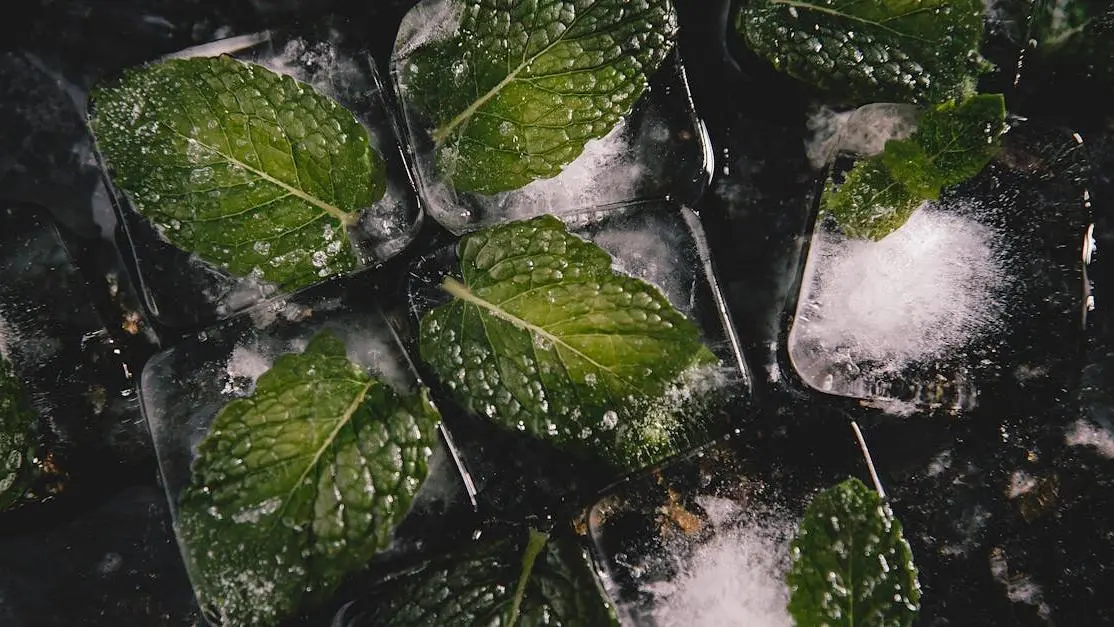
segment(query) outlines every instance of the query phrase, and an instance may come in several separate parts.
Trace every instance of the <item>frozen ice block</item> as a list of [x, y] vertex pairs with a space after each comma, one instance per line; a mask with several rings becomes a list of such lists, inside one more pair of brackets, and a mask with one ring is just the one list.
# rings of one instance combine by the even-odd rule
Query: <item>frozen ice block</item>
[[[191, 545], [182, 534], [182, 498], [195, 470], [199, 443], [211, 434], [211, 426], [218, 413], [233, 400], [251, 396], [260, 375], [272, 368], [279, 356], [302, 353], [311, 340], [325, 330], [342, 341], [349, 360], [388, 384], [398, 395], [418, 394], [420, 383], [388, 319], [379, 306], [373, 283], [354, 283], [362, 275], [319, 285], [294, 297], [264, 302], [155, 356], [143, 370], [140, 392], [143, 410], [150, 427], [181, 550], [188, 566], [205, 546]], [[428, 459], [429, 473], [421, 484], [407, 515], [394, 530], [388, 547], [372, 558], [372, 564], [389, 570], [398, 562], [471, 536], [473, 497], [460, 473], [458, 458], [447, 436], [443, 436]], [[232, 519], [246, 524], [274, 513], [262, 505], [260, 511], [237, 514]], [[212, 600], [203, 597], [205, 573], [193, 571], [191, 577], [204, 606]]]
[[[384, 89], [369, 53], [342, 38], [335, 30], [321, 26], [313, 28], [292, 28], [234, 37], [183, 50], [166, 58], [184, 58], [229, 55], [238, 60], [257, 64], [307, 84], [351, 111], [367, 130], [372, 148], [382, 157], [386, 171], [386, 195], [363, 210], [357, 222], [347, 229], [360, 266], [380, 264], [400, 252], [413, 239], [420, 224], [421, 213], [400, 148], [396, 121], [384, 98]], [[224, 318], [276, 294], [276, 285], [252, 276], [237, 277], [169, 243], [159, 232], [174, 225], [156, 225], [139, 214], [129, 194], [117, 188], [114, 195], [121, 218], [120, 245], [133, 248], [138, 268], [138, 281], [148, 309], [161, 324], [178, 329], [196, 329]], [[256, 242], [256, 251], [264, 255], [266, 242]]]
[[[806, 386], [828, 393], [859, 399], [901, 412], [918, 409], [969, 410], [978, 404], [980, 396], [1001, 389], [1023, 390], [1036, 401], [1046, 402], [1078, 366], [1087, 300], [1085, 274], [1086, 239], [1091, 221], [1088, 163], [1080, 136], [1067, 131], [1016, 120], [996, 158], [975, 178], [945, 192], [938, 201], [926, 202], [897, 230], [878, 241], [849, 239], [827, 215], [816, 216], [787, 338], [789, 362]], [[847, 163], [845, 159], [834, 163], [833, 173]]]
[[[392, 73], [408, 131], [409, 149], [420, 193], [430, 216], [456, 235], [501, 222], [546, 214], [572, 213], [594, 207], [618, 206], [636, 201], [669, 199], [682, 204], [692, 204], [710, 180], [712, 164], [711, 149], [704, 126], [695, 113], [681, 56], [675, 47], [650, 77], [649, 89], [635, 102], [633, 110], [602, 138], [590, 140], [579, 155], [552, 178], [540, 178], [516, 189], [491, 193], [459, 191], [437, 166], [433, 125], [415, 101], [406, 77], [415, 63], [414, 52], [458, 35], [463, 0], [425, 0], [412, 9], [402, 21], [392, 59]], [[467, 85], [457, 86], [445, 83], [445, 89], [472, 89]], [[568, 117], [570, 125], [579, 113], [569, 110]], [[482, 94], [477, 94], [477, 103], [484, 99]], [[574, 3], [563, 3], [571, 10]]]

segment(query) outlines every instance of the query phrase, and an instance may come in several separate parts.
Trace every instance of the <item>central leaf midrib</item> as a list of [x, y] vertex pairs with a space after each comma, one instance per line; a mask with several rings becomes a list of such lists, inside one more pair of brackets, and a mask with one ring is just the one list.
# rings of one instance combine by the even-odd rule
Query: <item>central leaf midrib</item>
[[[254, 167], [224, 152], [219, 148], [190, 136], [182, 133], [171, 127], [173, 133], [189, 142], [195, 142], [200, 146], [218, 155], [234, 166], [240, 167], [277, 186], [289, 193], [317, 207], [340, 222], [346, 227], [352, 225], [357, 219], [354, 214], [345, 211], [292, 185], [288, 184], [260, 169]], [[297, 172], [297, 164], [292, 162], [293, 167]]]
[[343, 428], [349, 424], [353, 416], [365, 399], [367, 394], [375, 384], [375, 380], [369, 378], [340, 417], [336, 425], [315, 452], [313, 458], [300, 475], [284, 498], [276, 516], [272, 520], [272, 525], [280, 521], [298, 489], [306, 479], [318, 466], [324, 453], [334, 442]]
[[467, 121], [484, 105], [496, 96], [506, 87], [517, 80], [518, 74], [527, 68], [539, 58], [551, 51], [558, 44], [564, 42], [567, 34], [571, 32], [583, 17], [592, 12], [597, 3], [593, 3], [581, 13], [575, 17], [561, 34], [535, 54], [524, 58], [506, 77], [445, 124], [437, 128], [432, 134], [435, 144], [439, 145], [458, 127]]
[[455, 298], [478, 307], [488, 312], [495, 317], [504, 321], [529, 333], [535, 334], [557, 346], [563, 347], [597, 368], [601, 371], [609, 373], [617, 380], [643, 396], [650, 396], [642, 388], [613, 370], [597, 361], [577, 348], [569, 344], [560, 337], [553, 334], [544, 328], [527, 321], [476, 295], [465, 285], [451, 278], [446, 278], [442, 286], [447, 292]]

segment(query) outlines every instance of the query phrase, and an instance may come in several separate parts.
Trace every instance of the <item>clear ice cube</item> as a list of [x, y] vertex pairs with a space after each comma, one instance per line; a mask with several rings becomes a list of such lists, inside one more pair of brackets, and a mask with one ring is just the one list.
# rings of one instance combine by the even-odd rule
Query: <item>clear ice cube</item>
[[709, 181], [712, 167], [711, 147], [703, 124], [695, 112], [681, 56], [674, 48], [650, 80], [650, 86], [627, 116], [604, 137], [589, 141], [580, 155], [553, 178], [536, 180], [517, 190], [488, 194], [457, 191], [437, 170], [429, 123], [408, 93], [403, 70], [416, 49], [455, 35], [460, 25], [459, 6], [448, 0], [424, 0], [408, 13], [401, 24], [390, 64], [405, 122], [419, 192], [431, 217], [457, 235], [493, 224], [545, 214], [573, 213], [595, 207], [618, 206], [637, 201], [670, 199], [683, 204], [695, 202]]
[[[266, 301], [232, 318], [189, 337], [152, 358], [142, 372], [140, 390], [141, 405], [150, 428], [173, 519], [177, 525], [180, 495], [189, 483], [198, 444], [204, 439], [219, 411], [232, 400], [251, 395], [258, 377], [268, 370], [279, 355], [301, 352], [313, 336], [326, 329], [344, 341], [349, 358], [402, 393], [415, 393], [421, 382], [401, 345], [388, 313], [381, 309], [373, 282], [361, 282], [373, 272], [324, 283], [290, 298]], [[391, 545], [373, 559], [376, 577], [402, 561], [468, 537], [474, 500], [467, 478], [462, 476], [457, 452], [445, 431], [430, 460], [430, 470], [407, 515], [394, 532]], [[203, 547], [180, 545], [188, 564], [190, 553]]]
[[879, 241], [851, 240], [842, 235], [832, 220], [818, 214], [811, 236], [788, 336], [788, 361], [806, 386], [828, 393], [861, 399], [901, 413], [927, 407], [955, 411], [973, 409], [981, 395], [1003, 388], [1023, 389], [1035, 399], [1057, 386], [1048, 375], [1061, 376], [1078, 366], [1087, 298], [1084, 264], [1085, 239], [1090, 223], [1089, 165], [1079, 136], [1066, 131], [1018, 121], [1003, 138], [1003, 147], [993, 162], [977, 177], [922, 205], [903, 226]]

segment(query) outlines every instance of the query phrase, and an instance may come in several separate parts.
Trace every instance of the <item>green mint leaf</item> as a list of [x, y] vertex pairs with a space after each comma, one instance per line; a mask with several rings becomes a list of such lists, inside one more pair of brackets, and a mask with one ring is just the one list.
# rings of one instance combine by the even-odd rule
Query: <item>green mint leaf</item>
[[9, 508], [22, 498], [27, 487], [33, 459], [32, 444], [30, 440], [31, 432], [37, 420], [37, 415], [31, 407], [23, 386], [15, 375], [9, 362], [0, 355], [0, 511]]
[[225, 57], [173, 60], [126, 72], [118, 84], [97, 90], [91, 126], [118, 185], [130, 194], [138, 211], [150, 220], [171, 243], [236, 276], [256, 276], [290, 290], [356, 267], [355, 255], [346, 231], [364, 209], [383, 197], [386, 186], [384, 163], [370, 143], [367, 131], [348, 110], [304, 84], [264, 68]]
[[505, 224], [465, 236], [458, 246], [463, 283], [448, 278], [444, 287], [455, 299], [427, 313], [420, 322], [420, 354], [459, 401], [472, 412], [549, 441], [572, 452], [598, 458], [620, 469], [639, 468], [680, 451], [702, 432], [700, 418], [679, 410], [677, 399], [695, 391], [688, 385], [695, 372], [718, 363], [716, 357], [702, 344], [699, 328], [674, 308], [656, 287], [612, 270], [610, 256], [599, 247], [570, 233], [559, 219], [547, 215], [526, 221]]
[[439, 416], [423, 394], [403, 397], [347, 359], [343, 342], [324, 332], [313, 339], [303, 353], [283, 355], [259, 378], [253, 396], [229, 402], [218, 414], [207, 437], [199, 445], [190, 482], [180, 498], [179, 535], [188, 552], [187, 563], [202, 607], [223, 625], [272, 624], [302, 605], [332, 591], [345, 575], [363, 567], [373, 555], [386, 546], [427, 474], [427, 459], [435, 443]]
[[798, 625], [824, 625], [847, 627], [894, 627], [911, 625], [919, 609], [920, 590], [910, 548], [903, 536], [901, 525], [879, 495], [856, 478], [850, 478], [816, 495], [809, 505], [797, 534], [791, 544], [792, 563], [787, 578], [790, 591], [789, 611]]
[[[1083, 57], [1104, 52], [1106, 60], [1114, 50], [1106, 39], [1114, 29], [1114, 8], [1107, 3], [1090, 0], [1035, 0], [1030, 25], [1030, 38], [1035, 43], [1038, 53], [1076, 55]], [[1102, 62], [1103, 58], [1094, 58], [1093, 61]]]
[[575, 544], [566, 540], [551, 540], [544, 534], [532, 530], [527, 541], [504, 541], [428, 566], [405, 577], [395, 584], [377, 608], [373, 623], [387, 627], [416, 627], [430, 625], [548, 626], [552, 627], [615, 626], [619, 625], [613, 610], [603, 596], [583, 555]]
[[648, 87], [648, 80], [673, 46], [678, 23], [670, 0], [548, 0], [544, 2], [477, 0], [448, 0], [460, 6], [460, 28], [451, 38], [425, 43], [399, 62], [402, 92], [427, 118], [436, 147], [435, 161], [442, 174], [458, 190], [488, 194], [520, 188], [533, 180], [552, 177], [581, 154], [587, 141], [607, 135]]
[[857, 102], [880, 101], [923, 103], [940, 102], [973, 94], [977, 74], [986, 66], [979, 53], [983, 27], [983, 3], [977, 0], [752, 0], [739, 12], [736, 27], [751, 48], [778, 69], [808, 83]]
[[926, 111], [919, 121], [917, 130], [907, 139], [888, 141], [882, 154], [860, 160], [838, 187], [829, 184], [821, 200], [822, 208], [833, 217], [847, 236], [878, 240], [899, 228], [923, 201], [938, 199], [943, 190], [976, 176], [991, 160], [999, 149], [1001, 135], [1006, 131], [1004, 98], [999, 94], [979, 94], [960, 103], [949, 101]]

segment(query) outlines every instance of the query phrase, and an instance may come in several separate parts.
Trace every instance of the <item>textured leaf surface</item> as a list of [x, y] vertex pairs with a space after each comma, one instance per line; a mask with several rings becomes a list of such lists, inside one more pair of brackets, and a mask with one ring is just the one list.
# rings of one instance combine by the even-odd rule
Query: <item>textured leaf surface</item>
[[536, 179], [553, 177], [580, 154], [588, 140], [606, 135], [632, 107], [648, 86], [648, 76], [655, 71], [673, 45], [678, 25], [670, 0], [447, 0], [458, 4], [461, 15], [459, 30], [449, 38], [427, 43], [399, 62], [403, 95], [426, 116], [437, 148], [435, 157], [439, 170], [459, 190], [488, 194], [516, 189]]
[[942, 190], [976, 176], [987, 165], [997, 152], [1001, 135], [1006, 130], [1004, 98], [998, 94], [981, 94], [960, 103], [948, 102], [927, 111], [920, 119], [917, 130], [907, 139], [887, 141], [883, 153], [859, 161], [838, 188], [829, 184], [822, 199], [823, 209], [832, 214], [844, 233], [852, 237], [880, 239], [900, 227], [923, 201], [938, 199]]
[[272, 624], [307, 600], [332, 590], [345, 574], [363, 567], [374, 554], [388, 544], [393, 529], [401, 521], [427, 472], [427, 459], [436, 440], [438, 415], [422, 395], [402, 398], [347, 359], [344, 346], [334, 335], [322, 334], [314, 338], [303, 353], [282, 356], [258, 381], [254, 396], [231, 401], [216, 418], [207, 437], [199, 445], [191, 482], [182, 495], [178, 533], [189, 554], [188, 564], [199, 599], [208, 613], [227, 625]]
[[972, 95], [976, 76], [984, 64], [979, 54], [983, 23], [983, 3], [979, 0], [751, 0], [738, 15], [737, 28], [751, 48], [774, 67], [808, 83], [856, 101], [881, 101], [931, 103]]
[[9, 362], [0, 355], [0, 511], [11, 506], [23, 495], [31, 466], [31, 451], [32, 447], [29, 437], [37, 416], [29, 404], [24, 388], [15, 375]]
[[808, 507], [797, 535], [791, 545], [792, 564], [788, 576], [790, 591], [789, 611], [798, 625], [826, 625], [848, 627], [894, 627], [911, 625], [919, 609], [920, 589], [909, 546], [903, 537], [901, 524], [878, 494], [857, 479], [851, 478], [816, 495]]
[[603, 597], [588, 565], [576, 545], [566, 540], [547, 540], [545, 535], [533, 531], [528, 542], [503, 541], [441, 563], [430, 565], [398, 582], [378, 609], [373, 624], [389, 627], [416, 627], [430, 625], [468, 625], [540, 627], [618, 626], [618, 622], [611, 607]]
[[680, 402], [692, 392], [686, 377], [700, 366], [714, 365], [718, 360], [701, 342], [699, 328], [672, 307], [658, 289], [642, 281], [611, 270], [611, 257], [598, 246], [569, 233], [563, 223], [550, 215], [499, 226], [464, 237], [459, 246], [462, 284], [450, 279], [445, 285], [455, 299], [428, 313], [421, 321], [420, 354], [465, 407], [511, 428], [523, 430], [578, 453], [593, 456], [623, 469], [650, 464], [681, 450], [703, 431], [699, 415], [679, 415]]
[[127, 72], [119, 84], [97, 91], [92, 127], [117, 184], [130, 194], [138, 211], [149, 219], [171, 243], [239, 276], [255, 275], [289, 289], [305, 286], [325, 276], [345, 272], [356, 265], [346, 228], [357, 220], [360, 211], [382, 198], [386, 186], [383, 161], [370, 144], [367, 132], [347, 109], [292, 78], [227, 57], [172, 60]]

